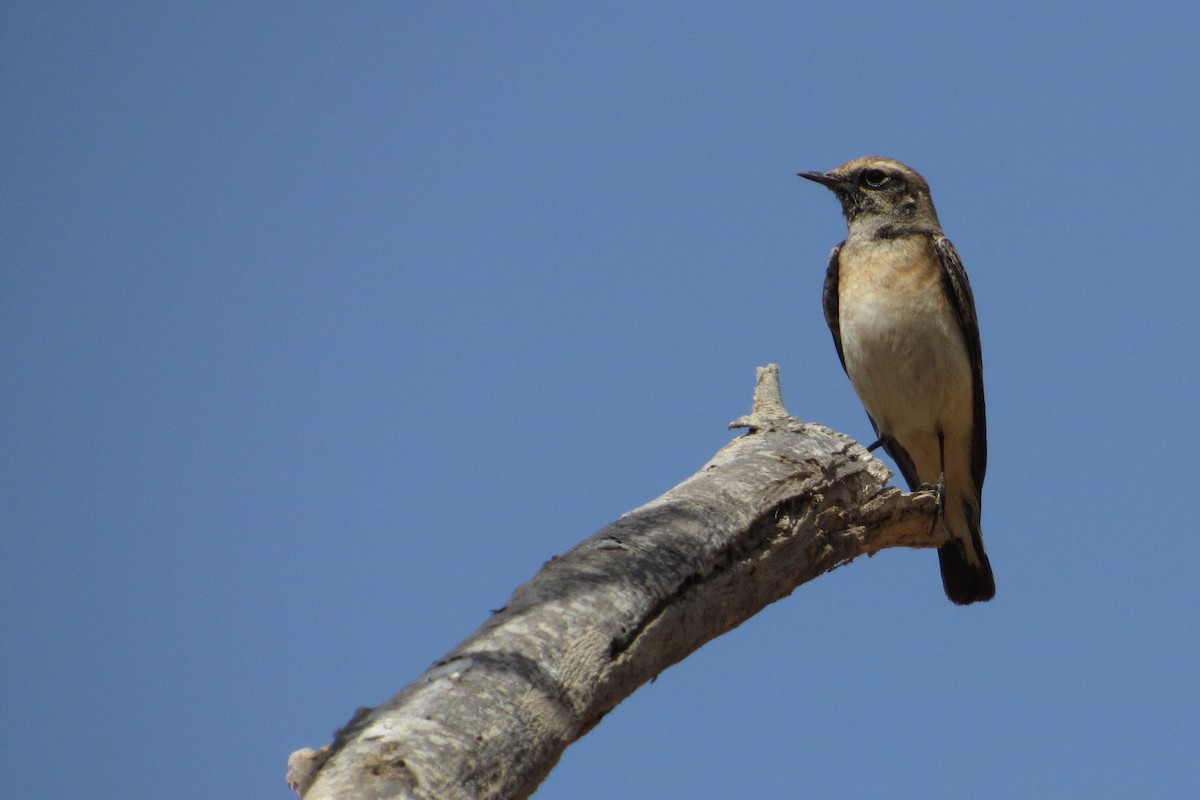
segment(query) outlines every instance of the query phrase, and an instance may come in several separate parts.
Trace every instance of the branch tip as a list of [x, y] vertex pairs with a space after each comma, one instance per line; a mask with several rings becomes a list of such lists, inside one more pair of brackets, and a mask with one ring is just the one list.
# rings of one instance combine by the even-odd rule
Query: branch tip
[[327, 745], [318, 750], [304, 748], [291, 754], [288, 761], [287, 783], [298, 795], [302, 797], [315, 780], [316, 773], [328, 758], [331, 752], [331, 747]]
[[789, 414], [784, 405], [779, 377], [779, 366], [774, 364], [756, 368], [756, 383], [751, 414], [737, 419], [729, 424], [729, 429], [747, 428], [752, 433], [762, 430], [768, 430], [779, 427], [782, 422], [797, 421]]

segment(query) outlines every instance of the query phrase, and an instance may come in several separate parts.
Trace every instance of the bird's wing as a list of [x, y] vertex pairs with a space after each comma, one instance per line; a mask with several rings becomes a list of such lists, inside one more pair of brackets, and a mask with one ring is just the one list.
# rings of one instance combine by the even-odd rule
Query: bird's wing
[[943, 236], [933, 236], [933, 246], [939, 261], [947, 297], [958, 321], [967, 349], [972, 371], [973, 395], [973, 431], [971, 461], [972, 474], [978, 491], [981, 495], [986, 470], [987, 452], [986, 429], [986, 411], [983, 381], [981, 347], [977, 316], [971, 287], [960, 257], [951, 242]]
[[835, 246], [830, 255], [824, 284], [823, 301], [825, 319], [833, 337], [838, 356], [845, 372], [846, 367], [841, 338], [839, 311], [839, 259], [841, 250], [845, 242]]
[[[917, 472], [915, 465], [906, 450], [894, 439], [887, 436], [883, 441], [883, 447], [899, 469], [911, 491], [916, 491], [922, 484]], [[872, 418], [872, 425], [877, 428]]]

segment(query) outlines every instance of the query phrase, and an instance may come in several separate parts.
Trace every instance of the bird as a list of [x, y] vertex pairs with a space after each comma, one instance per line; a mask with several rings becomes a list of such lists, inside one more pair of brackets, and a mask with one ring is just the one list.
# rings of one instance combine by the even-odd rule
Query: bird
[[986, 413], [980, 336], [973, 294], [961, 258], [941, 227], [927, 182], [917, 171], [894, 159], [866, 155], [827, 172], [801, 172], [797, 175], [830, 188], [840, 202], [848, 227], [847, 238], [831, 251], [824, 286], [824, 312], [840, 361], [866, 411], [877, 437], [870, 450], [883, 446], [912, 490], [934, 486], [936, 499], [933, 526], [943, 521], [950, 537], [937, 551], [943, 585], [947, 597], [959, 606], [993, 599], [996, 585], [981, 533], [981, 500], [987, 460]]

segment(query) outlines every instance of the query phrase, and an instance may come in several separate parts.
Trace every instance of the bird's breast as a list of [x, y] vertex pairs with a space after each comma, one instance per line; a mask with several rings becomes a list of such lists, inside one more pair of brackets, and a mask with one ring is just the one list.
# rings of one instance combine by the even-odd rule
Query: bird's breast
[[923, 237], [909, 237], [895, 240], [874, 240], [859, 244], [849, 240], [840, 254], [838, 295], [840, 332], [847, 372], [865, 407], [882, 431], [901, 436], [906, 430], [921, 434], [955, 426], [958, 420], [970, 420], [972, 373], [960, 323], [945, 294], [940, 265], [929, 241]]

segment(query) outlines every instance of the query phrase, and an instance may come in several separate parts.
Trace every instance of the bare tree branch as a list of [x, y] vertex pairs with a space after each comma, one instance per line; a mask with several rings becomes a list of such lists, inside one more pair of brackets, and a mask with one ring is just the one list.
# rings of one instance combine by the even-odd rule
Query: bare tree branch
[[779, 390], [778, 367], [760, 368], [753, 413], [730, 425], [751, 430], [724, 448], [696, 474], [652, 502], [630, 512], [546, 565], [476, 632], [392, 699], [374, 709], [361, 709], [327, 747], [297, 751], [289, 760], [289, 782], [305, 800], [363, 798], [511, 799], [528, 797], [556, 764], [565, 748], [593, 728], [604, 715], [655, 675], [806, 582], [853, 559], [889, 547], [936, 547], [945, 541], [943, 532], [930, 530], [934, 499], [927, 493], [907, 495], [886, 486], [891, 472], [857, 443], [834, 431], [787, 416]]

